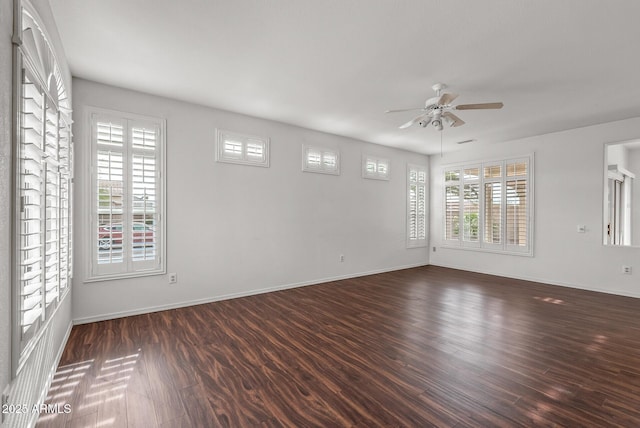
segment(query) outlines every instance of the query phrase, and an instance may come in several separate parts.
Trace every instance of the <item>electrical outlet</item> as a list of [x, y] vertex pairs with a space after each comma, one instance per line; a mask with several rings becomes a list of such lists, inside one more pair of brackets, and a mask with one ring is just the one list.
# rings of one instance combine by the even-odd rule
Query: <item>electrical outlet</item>
[[577, 233], [586, 233], [586, 225], [577, 225]]
[[632, 269], [631, 266], [623, 265], [622, 268], [622, 273], [625, 274], [630, 274], [632, 273]]
[[177, 273], [170, 273], [169, 276], [169, 284], [176, 284], [177, 282]]
[[344, 262], [345, 258], [345, 257], [344, 255], [340, 255], [339, 260], [341, 261], [339, 262]]

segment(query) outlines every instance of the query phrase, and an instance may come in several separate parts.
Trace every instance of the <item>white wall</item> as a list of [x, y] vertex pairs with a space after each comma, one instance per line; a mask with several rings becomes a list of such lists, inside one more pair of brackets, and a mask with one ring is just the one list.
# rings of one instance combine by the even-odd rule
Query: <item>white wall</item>
[[[460, 151], [431, 158], [431, 246], [437, 246], [437, 251], [430, 254], [431, 264], [524, 279], [630, 296], [640, 297], [640, 248], [625, 248], [602, 245], [604, 154], [604, 143], [634, 139], [640, 137], [640, 118], [626, 120], [518, 140], [500, 144], [467, 145]], [[535, 153], [534, 257], [503, 255], [442, 247], [443, 213], [443, 179], [442, 166], [451, 163], [516, 156]], [[623, 264], [633, 266], [633, 275], [623, 275], [620, 270]], [[577, 233], [576, 228], [579, 224], [586, 225], [587, 231], [583, 234]]]
[[[74, 78], [74, 137], [76, 144], [75, 213], [77, 219], [88, 217], [86, 207], [91, 205], [83, 191], [87, 183], [88, 118], [82, 115], [86, 105], [167, 118], [167, 170], [168, 272], [178, 273], [178, 284], [169, 287], [167, 275], [92, 283], [84, 283], [90, 250], [85, 239], [89, 233], [79, 221], [75, 223], [76, 251], [74, 289], [74, 320], [82, 322], [197, 302], [255, 293], [265, 290], [429, 263], [427, 249], [405, 249], [406, 187], [406, 163], [429, 164], [426, 156], [264, 120], [149, 95]], [[214, 162], [214, 132], [217, 127], [228, 130], [271, 138], [271, 166], [267, 168], [218, 163]], [[336, 176], [301, 172], [301, 147], [303, 143], [340, 148], [342, 175]], [[361, 179], [361, 157], [363, 152], [391, 159], [391, 181]], [[339, 254], [345, 254], [344, 264], [339, 262]]]

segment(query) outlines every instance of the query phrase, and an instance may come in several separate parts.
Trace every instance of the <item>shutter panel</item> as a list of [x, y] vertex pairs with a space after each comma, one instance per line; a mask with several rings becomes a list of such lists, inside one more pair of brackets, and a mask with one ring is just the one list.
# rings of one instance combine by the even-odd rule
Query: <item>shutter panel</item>
[[471, 183], [469, 184], [465, 184], [463, 189], [464, 191], [463, 216], [464, 220], [463, 233], [462, 241], [473, 242], [479, 242], [479, 192], [480, 190], [479, 183]]
[[[123, 153], [118, 151], [98, 150], [97, 155], [97, 198], [96, 202], [97, 208], [97, 228], [92, 232], [97, 233], [97, 264], [123, 263], [123, 238], [124, 180], [124, 158]], [[118, 128], [116, 125], [109, 128]]]
[[417, 184], [411, 183], [409, 187], [409, 239], [412, 240], [418, 239], [418, 195]]
[[50, 163], [46, 163], [45, 174], [45, 205], [46, 209], [45, 222], [46, 227], [45, 232], [45, 302], [47, 307], [57, 302], [59, 297], [60, 266], [59, 263], [59, 247], [60, 243], [59, 236], [60, 229], [59, 218], [59, 187], [60, 175], [57, 168]]
[[409, 246], [421, 246], [425, 243], [426, 237], [426, 171], [420, 167], [409, 166], [408, 177], [408, 193], [407, 234]]
[[265, 144], [261, 141], [249, 139], [246, 144], [246, 160], [253, 162], [264, 162], [265, 158]]
[[445, 226], [444, 239], [458, 241], [460, 238], [460, 211], [461, 207], [460, 200], [460, 170], [449, 170], [445, 172]]
[[459, 222], [460, 210], [460, 189], [459, 185], [447, 185], [445, 188], [445, 240], [458, 240], [460, 235], [459, 236], [460, 226]]
[[506, 188], [506, 244], [525, 248], [528, 244], [528, 200], [527, 196], [528, 192], [528, 166], [526, 162], [519, 162], [507, 163], [506, 168], [507, 175]]
[[484, 224], [485, 228], [484, 235], [484, 242], [491, 244], [500, 244], [502, 240], [502, 186], [500, 182], [492, 182], [488, 183], [485, 183], [484, 196], [485, 205], [484, 208]]
[[156, 217], [157, 195], [157, 173], [156, 160], [155, 156], [147, 156], [134, 154], [132, 158], [132, 231], [131, 252], [133, 262], [142, 261], [155, 260], [157, 254], [156, 249]]
[[44, 314], [44, 266], [43, 262], [44, 242], [44, 231], [42, 225], [44, 197], [44, 131], [45, 97], [28, 70], [23, 70], [22, 94], [20, 120], [21, 124], [21, 138], [18, 157], [19, 161], [19, 188], [21, 203], [21, 210], [19, 222], [20, 240], [19, 246], [20, 268], [19, 276], [20, 286], [20, 320], [23, 346], [35, 332]]

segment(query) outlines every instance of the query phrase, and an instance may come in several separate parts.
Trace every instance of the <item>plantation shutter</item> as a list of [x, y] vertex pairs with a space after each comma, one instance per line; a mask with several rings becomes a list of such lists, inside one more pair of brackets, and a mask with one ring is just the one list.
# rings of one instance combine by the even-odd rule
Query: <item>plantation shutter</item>
[[18, 192], [20, 212], [17, 218], [18, 248], [18, 267], [16, 276], [19, 283], [20, 337], [20, 349], [24, 350], [39, 328], [55, 309], [65, 290], [70, 287], [71, 269], [70, 259], [71, 249], [70, 223], [71, 177], [71, 137], [70, 128], [58, 111], [58, 107], [38, 81], [35, 74], [26, 63], [22, 70], [22, 80], [19, 93], [19, 143], [17, 149]]
[[426, 246], [426, 169], [419, 166], [410, 165], [408, 169], [408, 191], [407, 224], [408, 246]]
[[163, 246], [161, 220], [162, 194], [161, 171], [161, 148], [162, 130], [160, 124], [152, 121], [124, 118], [109, 114], [92, 113], [93, 191], [94, 209], [91, 221], [93, 261], [91, 267], [91, 279], [99, 279], [134, 274], [156, 273], [162, 270], [161, 250]]
[[534, 158], [528, 157], [452, 167], [444, 171], [444, 240], [447, 244], [465, 247], [477, 247], [499, 252], [532, 254], [531, 235], [531, 219], [532, 183], [531, 166]]
[[255, 136], [251, 136], [233, 132], [217, 129], [216, 132], [216, 161], [223, 162], [265, 167], [269, 167], [269, 139]]
[[389, 180], [389, 169], [390, 161], [387, 159], [376, 158], [367, 156], [363, 156], [363, 167], [362, 176], [366, 178], [382, 180]]
[[303, 145], [303, 149], [302, 170], [306, 172], [314, 172], [335, 175], [340, 175], [340, 166], [339, 153], [337, 150]]

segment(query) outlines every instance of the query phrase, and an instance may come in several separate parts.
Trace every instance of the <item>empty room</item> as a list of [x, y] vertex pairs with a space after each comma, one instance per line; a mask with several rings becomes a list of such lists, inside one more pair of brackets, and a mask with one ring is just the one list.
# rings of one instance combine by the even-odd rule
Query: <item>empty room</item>
[[640, 106], [639, 1], [413, 0], [0, 0], [0, 382], [2, 427], [532, 427], [640, 427], [640, 213]]

